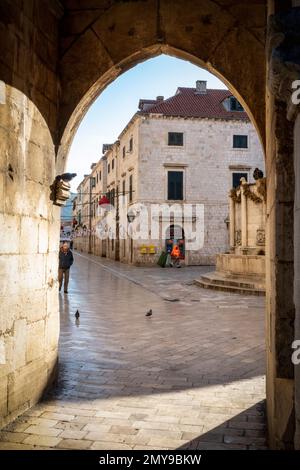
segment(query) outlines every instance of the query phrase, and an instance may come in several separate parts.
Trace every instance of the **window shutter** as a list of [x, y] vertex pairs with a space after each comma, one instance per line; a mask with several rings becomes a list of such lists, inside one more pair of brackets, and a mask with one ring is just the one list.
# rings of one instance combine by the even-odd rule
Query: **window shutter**
[[169, 171], [168, 174], [168, 199], [171, 200], [183, 200], [183, 173], [181, 170], [180, 172], [176, 171]]
[[234, 135], [233, 138], [233, 148], [248, 148], [248, 136], [246, 135]]
[[168, 135], [168, 145], [173, 146], [183, 146], [183, 133], [175, 132], [169, 132]]

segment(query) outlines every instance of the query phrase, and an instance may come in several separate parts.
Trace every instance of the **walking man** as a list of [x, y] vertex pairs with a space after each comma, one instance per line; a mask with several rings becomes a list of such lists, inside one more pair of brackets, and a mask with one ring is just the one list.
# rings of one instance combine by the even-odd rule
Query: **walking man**
[[59, 254], [59, 273], [58, 277], [59, 283], [59, 291], [60, 291], [62, 287], [63, 280], [64, 278], [64, 293], [68, 293], [69, 272], [70, 268], [72, 265], [74, 260], [72, 252], [69, 248], [68, 244], [64, 243], [61, 248]]

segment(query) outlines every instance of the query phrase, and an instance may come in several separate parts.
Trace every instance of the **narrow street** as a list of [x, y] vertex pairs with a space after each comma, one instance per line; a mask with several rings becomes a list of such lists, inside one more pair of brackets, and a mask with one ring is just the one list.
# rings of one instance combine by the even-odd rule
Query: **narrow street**
[[[60, 293], [61, 317], [60, 360], [59, 380], [55, 389], [39, 404], [24, 414], [0, 433], [0, 449], [39, 449], [44, 448], [81, 449], [265, 449], [265, 427], [264, 404], [265, 393], [264, 322], [264, 298], [204, 290], [192, 285], [192, 280], [212, 267], [195, 267], [178, 269], [146, 268], [132, 267], [94, 256], [76, 254], [71, 274], [68, 295]], [[77, 308], [80, 313], [79, 321], [74, 318]], [[151, 317], [144, 316], [150, 308], [153, 313]]]

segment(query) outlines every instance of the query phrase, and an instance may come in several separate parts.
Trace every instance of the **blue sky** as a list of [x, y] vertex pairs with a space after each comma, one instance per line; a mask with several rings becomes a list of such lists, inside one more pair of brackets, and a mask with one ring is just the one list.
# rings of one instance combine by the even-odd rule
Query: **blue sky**
[[122, 130], [126, 125], [138, 108], [139, 98], [153, 99], [162, 94], [165, 98], [173, 96], [178, 86], [194, 87], [196, 80], [207, 80], [209, 88], [226, 88], [224, 84], [216, 77], [205, 70], [186, 61], [165, 55], [161, 55], [138, 65], [123, 74], [105, 89], [90, 108], [82, 121], [73, 141], [67, 163], [67, 171], [76, 172], [78, 176], [72, 181], [72, 189], [75, 190], [85, 174], [90, 173], [90, 165], [101, 158], [103, 143], [111, 143], [115, 141]]

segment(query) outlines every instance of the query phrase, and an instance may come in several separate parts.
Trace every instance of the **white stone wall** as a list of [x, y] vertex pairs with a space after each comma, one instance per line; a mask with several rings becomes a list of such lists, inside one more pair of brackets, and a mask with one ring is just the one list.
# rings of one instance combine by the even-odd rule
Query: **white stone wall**
[[[166, 200], [166, 170], [163, 165], [180, 164], [188, 165], [185, 169], [185, 201], [224, 201], [231, 186], [231, 173], [234, 166], [240, 171], [243, 166], [250, 167], [250, 182], [253, 182], [252, 173], [256, 166], [264, 170], [264, 159], [261, 146], [255, 130], [252, 124], [247, 122], [200, 119], [160, 118], [152, 117], [141, 119], [140, 130], [140, 143], [139, 156], [140, 160], [139, 173], [139, 200]], [[184, 132], [184, 147], [168, 146], [168, 132]], [[248, 135], [249, 149], [232, 149], [233, 134]]]
[[[133, 203], [139, 199], [138, 169], [139, 165], [140, 141], [140, 118], [133, 118], [131, 123], [122, 133], [119, 137], [120, 144], [119, 146], [118, 169], [118, 180], [120, 185], [120, 189], [122, 192], [122, 181], [125, 180], [126, 185], [125, 189], [127, 193], [129, 190], [129, 178], [131, 174], [133, 177]], [[131, 137], [133, 140], [133, 148], [130, 153], [129, 147], [129, 143]], [[123, 158], [123, 146], [126, 149], [125, 158]]]
[[58, 268], [59, 224], [60, 209], [52, 204], [49, 198], [50, 192], [49, 187], [55, 176], [55, 158], [51, 135], [43, 118], [36, 107], [19, 91], [6, 86], [4, 103], [0, 104], [0, 218], [1, 222], [0, 243], [0, 427], [38, 401], [54, 374], [56, 364], [59, 329], [57, 276]]
[[[138, 180], [139, 162], [140, 140], [139, 129], [140, 131], [140, 124], [139, 119], [135, 116], [119, 137], [120, 144], [119, 147], [118, 177], [120, 192], [123, 192], [123, 181], [125, 181], [125, 189], [124, 200], [128, 205], [128, 209], [139, 200], [139, 184]], [[135, 262], [136, 256], [136, 245], [129, 237], [125, 239], [121, 239], [119, 245], [119, 255], [120, 261], [128, 263]], [[129, 201], [129, 179], [132, 174], [132, 202]], [[133, 140], [133, 148], [130, 152], [129, 145], [131, 137]], [[123, 149], [125, 146], [125, 158], [123, 155]]]
[[[169, 118], [154, 116], [147, 117], [135, 115], [120, 136], [118, 140], [106, 154], [106, 168], [110, 164], [110, 171], [107, 175], [105, 191], [118, 188], [121, 194], [124, 180], [127, 199], [129, 188], [129, 176], [133, 174], [133, 199], [131, 205], [128, 200], [128, 210], [132, 204], [141, 203], [150, 208], [151, 203], [167, 204], [167, 170], [182, 170], [184, 174], [184, 204], [204, 204], [204, 246], [200, 249], [186, 252], [185, 264], [214, 264], [216, 254], [229, 250], [229, 232], [225, 220], [229, 217], [228, 194], [232, 186], [232, 171], [245, 172], [249, 175], [248, 181], [253, 182], [252, 173], [256, 166], [264, 171], [264, 159], [260, 143], [255, 130], [250, 122], [198, 119]], [[141, 264], [151, 264], [156, 263], [160, 253], [165, 246], [165, 239], [156, 240], [152, 239], [131, 241], [129, 237], [126, 241], [120, 239], [119, 257], [122, 262]], [[95, 237], [92, 246], [93, 253], [116, 259], [116, 244], [109, 240], [104, 244]], [[168, 146], [168, 132], [184, 132], [184, 147]], [[233, 134], [248, 135], [248, 149], [233, 149]], [[141, 254], [141, 245], [154, 245], [156, 254]], [[88, 248], [87, 237], [76, 241], [75, 246], [85, 252]], [[133, 137], [133, 150], [129, 150], [129, 139]], [[93, 170], [93, 175], [101, 163], [101, 159]], [[93, 227], [97, 224], [100, 218], [94, 218]], [[95, 192], [99, 192], [101, 188], [97, 185]], [[125, 157], [123, 157], [123, 147], [125, 147]], [[112, 170], [112, 158], [115, 164]]]
[[[203, 249], [187, 253], [186, 263], [191, 264], [211, 264], [215, 262], [215, 254], [228, 250], [229, 238], [228, 230], [225, 220], [229, 214], [228, 199], [228, 193], [232, 185], [232, 171], [246, 172], [250, 175], [248, 181], [253, 182], [252, 173], [256, 166], [264, 171], [264, 159], [261, 146], [254, 128], [250, 122], [216, 120], [208, 119], [189, 119], [160, 117], [154, 116], [140, 118], [140, 137], [138, 179], [138, 192], [140, 201], [163, 203], [167, 203], [167, 170], [182, 170], [184, 174], [184, 203], [199, 203], [204, 205], [204, 225], [205, 241]], [[168, 132], [184, 132], [184, 143], [183, 147], [168, 146]], [[248, 135], [248, 149], [233, 149], [233, 134]], [[162, 247], [162, 243], [157, 243], [158, 249]]]

